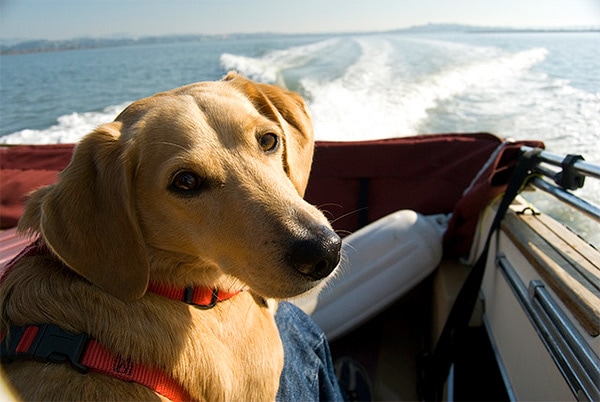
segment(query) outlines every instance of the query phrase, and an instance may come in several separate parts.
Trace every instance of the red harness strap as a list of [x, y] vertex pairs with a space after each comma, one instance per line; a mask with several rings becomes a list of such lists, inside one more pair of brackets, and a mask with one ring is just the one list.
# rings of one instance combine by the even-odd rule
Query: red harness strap
[[[33, 360], [43, 362], [59, 363], [70, 362], [73, 368], [83, 373], [90, 371], [102, 373], [125, 381], [136, 382], [149, 388], [173, 401], [188, 401], [192, 399], [185, 389], [171, 377], [158, 368], [134, 363], [110, 352], [98, 342], [84, 334], [75, 335], [51, 324], [10, 327], [10, 336], [5, 332], [0, 333], [0, 356], [2, 363], [9, 363], [18, 359]], [[240, 292], [224, 292], [216, 289], [188, 287], [184, 289], [176, 288], [166, 284], [149, 283], [148, 291], [204, 309], [213, 308], [217, 303], [229, 299]], [[7, 275], [20, 259], [32, 256], [50, 254], [49, 249], [40, 239], [28, 246], [6, 265], [0, 279], [0, 286]]]
[[175, 380], [171, 377], [167, 375], [160, 369], [132, 363], [130, 360], [124, 360], [118, 356], [114, 355], [97, 342], [95, 340], [91, 340], [82, 358], [82, 364], [91, 368], [95, 371], [126, 381], [136, 382], [149, 388], [173, 401], [189, 401], [192, 399], [184, 388]]
[[135, 382], [145, 386], [173, 401], [188, 401], [192, 399], [181, 385], [161, 370], [156, 368], [134, 363], [110, 352], [101, 344], [84, 334], [74, 335], [54, 325], [44, 324], [18, 327], [11, 327], [9, 335], [2, 333], [0, 354], [3, 363], [9, 363], [15, 360], [32, 360], [49, 363], [61, 363], [70, 362], [74, 369], [83, 373], [90, 371], [101, 373], [124, 381]]
[[123, 381], [136, 382], [149, 388], [173, 401], [188, 401], [192, 399], [185, 389], [176, 381], [161, 370], [157, 368], [134, 363], [110, 352], [103, 346], [93, 339], [89, 339], [85, 334], [74, 335], [54, 325], [44, 324], [19, 327], [11, 327], [9, 336], [3, 332], [1, 348], [2, 363], [9, 363], [15, 360], [32, 360], [49, 363], [63, 363], [70, 362], [74, 369], [82, 373], [90, 371], [105, 374]]

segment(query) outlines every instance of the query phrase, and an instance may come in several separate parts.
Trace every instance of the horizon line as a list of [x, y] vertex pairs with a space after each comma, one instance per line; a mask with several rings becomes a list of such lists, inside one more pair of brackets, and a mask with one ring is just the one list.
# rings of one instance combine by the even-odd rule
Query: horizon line
[[11, 42], [15, 45], [26, 42], [41, 41], [50, 41], [54, 42], [75, 40], [82, 39], [97, 39], [110, 40], [129, 39], [134, 40], [148, 38], [175, 37], [180, 36], [194, 36], [221, 37], [233, 35], [308, 35], [331, 34], [361, 34], [406, 31], [437, 27], [492, 30], [505, 31], [593, 31], [600, 30], [600, 25], [575, 25], [530, 27], [524, 26], [488, 25], [478, 25], [450, 22], [442, 23], [429, 23], [389, 29], [379, 30], [351, 30], [329, 31], [312, 31], [292, 32], [270, 31], [235, 31], [223, 33], [181, 32], [177, 33], [145, 34], [135, 34], [126, 32], [110, 34], [92, 35], [94, 34], [85, 34], [61, 38], [57, 38], [51, 39], [39, 37], [0, 37], [0, 43], [5, 42]]

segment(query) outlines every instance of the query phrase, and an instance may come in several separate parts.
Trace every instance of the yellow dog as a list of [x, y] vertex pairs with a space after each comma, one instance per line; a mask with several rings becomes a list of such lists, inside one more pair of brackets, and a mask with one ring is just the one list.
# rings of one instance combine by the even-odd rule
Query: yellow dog
[[[304, 102], [298, 95], [230, 73], [222, 81], [197, 83], [134, 102], [111, 123], [99, 127], [79, 142], [70, 165], [62, 172], [57, 183], [33, 192], [20, 223], [20, 230], [40, 235], [40, 242], [11, 265], [0, 289], [2, 331], [14, 354], [3, 367], [3, 375], [21, 398], [44, 400], [116, 400], [181, 398], [208, 401], [274, 400], [283, 363], [282, 346], [273, 316], [277, 299], [298, 295], [316, 286], [335, 269], [340, 259], [341, 242], [321, 212], [301, 199], [308, 181], [313, 149], [313, 129]], [[85, 344], [92, 342], [114, 360], [113, 369], [127, 379], [139, 369], [156, 374], [177, 390], [170, 392], [137, 380], [127, 381], [88, 366], [59, 348], [46, 359], [25, 340], [29, 332], [31, 339], [53, 338], [52, 342], [82, 334]], [[80, 374], [72, 365], [88, 373]]]

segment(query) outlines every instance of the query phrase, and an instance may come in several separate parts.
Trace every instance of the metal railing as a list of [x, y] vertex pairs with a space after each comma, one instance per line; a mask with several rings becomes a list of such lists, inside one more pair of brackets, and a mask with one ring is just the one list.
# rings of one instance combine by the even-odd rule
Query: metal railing
[[574, 325], [549, 293], [542, 281], [532, 280], [527, 288], [505, 255], [497, 255], [496, 264], [500, 269], [533, 325], [544, 344], [563, 375], [567, 383], [578, 400], [598, 401], [600, 397], [600, 385], [597, 381], [600, 376], [600, 361], [598, 356], [582, 337]]
[[[600, 179], [600, 166], [587, 162], [579, 155], [573, 155], [561, 156], [545, 151], [541, 151], [538, 157], [540, 161], [534, 170], [541, 176], [532, 179], [529, 183], [537, 188], [551, 195], [597, 221], [600, 222], [600, 208], [592, 203], [572, 193], [571, 191], [583, 187], [587, 177]], [[520, 148], [522, 152], [528, 152], [534, 149], [530, 147], [524, 146]]]

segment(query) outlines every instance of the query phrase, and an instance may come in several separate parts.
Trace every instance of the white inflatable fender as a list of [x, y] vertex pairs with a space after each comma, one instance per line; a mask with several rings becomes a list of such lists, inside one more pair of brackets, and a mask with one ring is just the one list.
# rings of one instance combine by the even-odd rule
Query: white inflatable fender
[[435, 215], [425, 216], [411, 210], [400, 210], [376, 221], [348, 236], [344, 239], [342, 261], [331, 279], [322, 287], [297, 298], [291, 301], [308, 314], [324, 331], [328, 339], [332, 340], [348, 332], [374, 316], [418, 284], [436, 269], [442, 257], [442, 239], [448, 219], [448, 215]]

